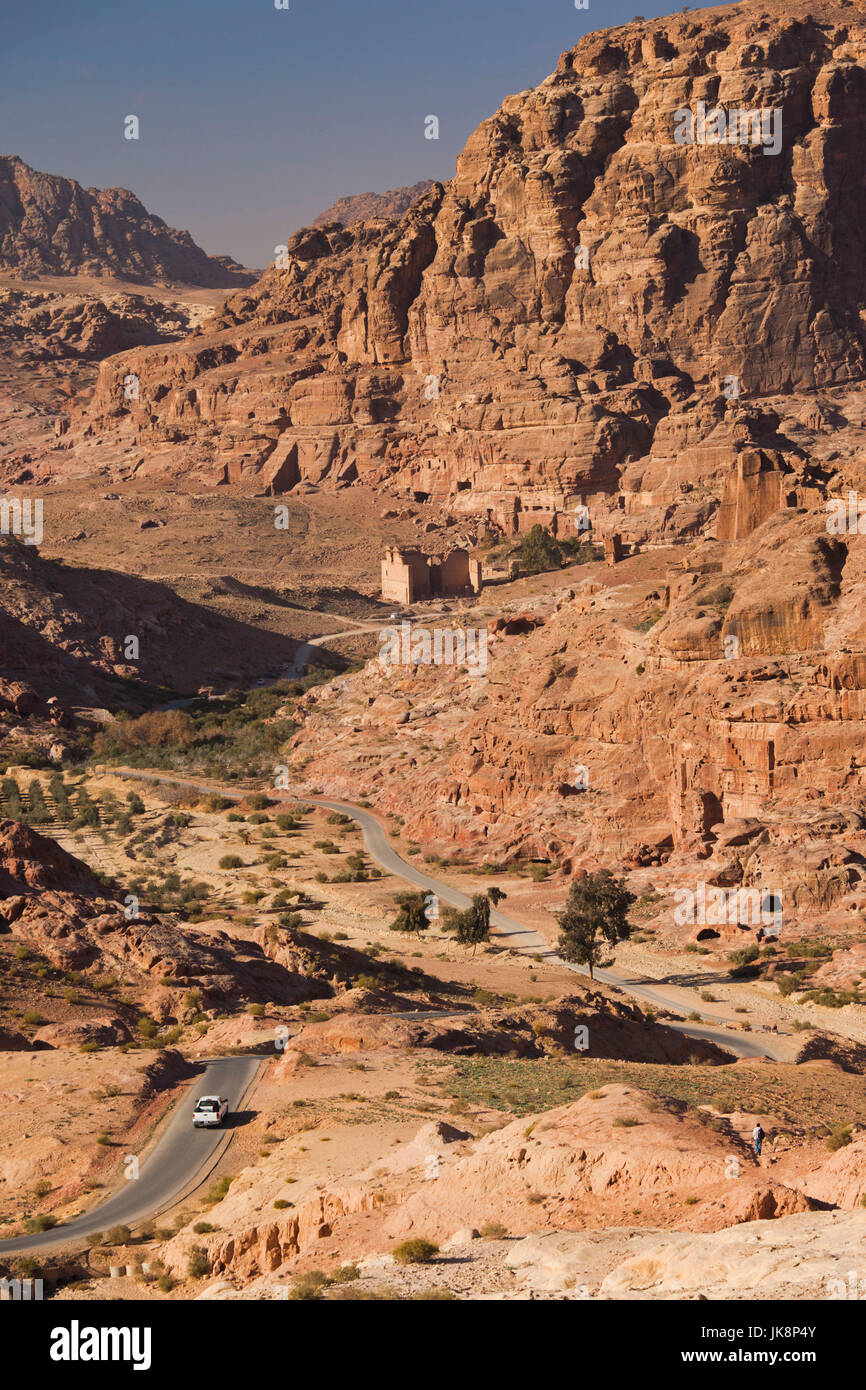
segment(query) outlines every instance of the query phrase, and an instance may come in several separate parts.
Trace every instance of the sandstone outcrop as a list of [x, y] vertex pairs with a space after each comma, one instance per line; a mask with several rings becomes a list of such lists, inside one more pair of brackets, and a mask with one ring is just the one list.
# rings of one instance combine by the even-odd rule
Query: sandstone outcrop
[[573, 1050], [577, 1027], [586, 1028], [594, 1056], [646, 1062], [683, 1062], [698, 1057], [707, 1062], [727, 1062], [731, 1056], [713, 1045], [702, 1044], [646, 1017], [639, 1008], [613, 996], [588, 991], [582, 996], [564, 997], [552, 1005], [481, 1011], [461, 1017], [391, 1018], [385, 1013], [339, 1014], [330, 1020], [306, 1025], [288, 1044], [287, 1054], [294, 1049], [306, 1053], [339, 1053], [384, 1048], [425, 1048], [460, 1055], [516, 1055], [526, 1057], [562, 1056], [565, 1050]]
[[[99, 432], [115, 427], [177, 472], [282, 491], [303, 480], [337, 486], [361, 479], [520, 531], [541, 520], [569, 532], [582, 505], [598, 537], [616, 531], [628, 545], [711, 531], [720, 512], [721, 536], [741, 537], [773, 511], [815, 501], [847, 474], [834, 432], [856, 427], [846, 400], [864, 381], [862, 244], [856, 234], [865, 201], [858, 160], [866, 33], [859, 7], [832, 2], [817, 15], [801, 0], [785, 5], [740, 5], [628, 24], [583, 38], [539, 87], [513, 95], [470, 137], [448, 185], [436, 184], [395, 223], [379, 220], [302, 229], [253, 288], [232, 297], [208, 329], [173, 348], [127, 353], [103, 367], [90, 420]], [[777, 154], [758, 144], [677, 143], [675, 113], [698, 103], [779, 112], [782, 140]], [[143, 382], [138, 402], [124, 401], [120, 382], [129, 370]]]
[[391, 189], [380, 194], [367, 193], [339, 198], [336, 202], [314, 219], [311, 225], [317, 227], [336, 223], [344, 227], [352, 225], [357, 222], [378, 219], [394, 221], [402, 217], [413, 203], [430, 191], [433, 181], [425, 178], [410, 186]]
[[291, 1188], [296, 1201], [279, 1217], [262, 1214], [269, 1193], [280, 1186], [280, 1159], [274, 1154], [273, 1171], [248, 1170], [234, 1182], [227, 1197], [212, 1209], [211, 1220], [221, 1229], [199, 1237], [185, 1230], [162, 1247], [167, 1267], [183, 1274], [191, 1245], [198, 1242], [208, 1254], [212, 1275], [248, 1280], [277, 1270], [301, 1257], [321, 1263], [372, 1251], [387, 1252], [404, 1239], [418, 1237], [444, 1243], [454, 1232], [496, 1222], [515, 1236], [530, 1232], [593, 1230], [592, 1240], [600, 1240], [598, 1227], [631, 1229], [637, 1215], [645, 1226], [663, 1225], [684, 1231], [709, 1231], [786, 1219], [825, 1204], [762, 1170], [747, 1143], [726, 1118], [709, 1126], [703, 1113], [626, 1085], [609, 1085], [568, 1105], [517, 1120], [479, 1139], [443, 1121], [427, 1124], [411, 1141], [388, 1150], [380, 1160], [343, 1185]]
[[631, 1230], [625, 1239], [618, 1233], [538, 1233], [515, 1243], [507, 1256], [508, 1264], [537, 1292], [554, 1296], [658, 1299], [702, 1297], [712, 1300], [790, 1300], [862, 1298], [862, 1284], [849, 1285], [848, 1271], [857, 1266], [866, 1226], [862, 1213], [791, 1214], [776, 1220], [707, 1233]]
[[[294, 1003], [329, 995], [333, 990], [321, 978], [321, 968], [305, 973], [304, 964], [314, 965], [312, 960], [296, 960], [293, 966], [270, 959], [256, 942], [238, 942], [222, 931], [204, 932], [164, 915], [145, 912], [128, 918], [122, 904], [110, 898], [89, 868], [50, 839], [17, 822], [0, 819], [0, 931], [62, 971], [91, 970], [96, 976], [121, 978], [152, 995], [153, 1014], [162, 1021], [183, 1015], [185, 994], [197, 988], [207, 1008], [243, 1000]], [[38, 1040], [51, 1047], [85, 1042], [114, 1043], [125, 1040], [127, 1030], [121, 1020], [89, 1018], [44, 1026]]]

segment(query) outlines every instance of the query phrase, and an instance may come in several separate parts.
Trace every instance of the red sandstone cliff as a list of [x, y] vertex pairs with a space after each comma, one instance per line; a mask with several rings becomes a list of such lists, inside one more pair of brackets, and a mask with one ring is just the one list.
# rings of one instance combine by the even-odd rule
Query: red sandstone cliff
[[[512, 97], [470, 137], [448, 186], [436, 185], [398, 222], [301, 230], [253, 289], [236, 294], [206, 329], [173, 347], [126, 353], [103, 366], [91, 416], [97, 431], [119, 428], [163, 458], [167, 470], [285, 490], [302, 478], [336, 484], [358, 478], [449, 501], [458, 510], [488, 513], [508, 528], [546, 519], [585, 500], [604, 513], [613, 501], [635, 540], [706, 531], [724, 491], [735, 534], [745, 534], [743, 516], [818, 495], [839, 469], [826, 439], [829, 401], [861, 387], [864, 374], [863, 301], [866, 267], [859, 229], [865, 198], [859, 148], [866, 101], [866, 21], [863, 3], [829, 3], [817, 16], [803, 1], [738, 5], [629, 24], [583, 38], [539, 87]], [[780, 113], [780, 147], [676, 144], [676, 111], [699, 103]], [[729, 495], [742, 451], [761, 451], [761, 501]], [[142, 379], [138, 402], [123, 399], [122, 378], [131, 369]], [[835, 429], [855, 424], [833, 404]]]

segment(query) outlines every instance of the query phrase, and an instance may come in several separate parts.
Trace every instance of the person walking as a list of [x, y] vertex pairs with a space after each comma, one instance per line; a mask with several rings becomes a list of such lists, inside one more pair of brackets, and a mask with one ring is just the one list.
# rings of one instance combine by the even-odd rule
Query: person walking
[[762, 1144], [765, 1137], [765, 1133], [758, 1121], [754, 1128], [752, 1135], [755, 1153], [758, 1158], [761, 1154]]

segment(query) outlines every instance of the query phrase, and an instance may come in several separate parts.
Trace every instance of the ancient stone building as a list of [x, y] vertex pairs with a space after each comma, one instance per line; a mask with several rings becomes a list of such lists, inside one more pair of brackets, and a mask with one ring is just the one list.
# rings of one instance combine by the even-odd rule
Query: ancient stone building
[[384, 601], [407, 605], [419, 600], [441, 595], [460, 595], [480, 592], [482, 585], [482, 568], [480, 562], [472, 558], [466, 550], [456, 549], [442, 557], [430, 556], [417, 549], [392, 547], [386, 550], [382, 563], [382, 597]]

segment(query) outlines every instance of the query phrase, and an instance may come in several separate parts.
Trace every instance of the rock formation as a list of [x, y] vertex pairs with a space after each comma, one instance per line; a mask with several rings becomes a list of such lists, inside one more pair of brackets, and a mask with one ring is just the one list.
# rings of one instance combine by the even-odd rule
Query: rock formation
[[[381, 220], [303, 229], [251, 290], [234, 295], [208, 328], [173, 348], [126, 353], [102, 367], [92, 423], [123, 431], [174, 471], [281, 491], [305, 480], [339, 485], [360, 478], [488, 518], [510, 532], [559, 517], [566, 525], [576, 506], [589, 505], [595, 528], [616, 530], [629, 543], [707, 532], [723, 503], [722, 536], [740, 537], [776, 508], [807, 504], [843, 478], [838, 439], [827, 439], [828, 427], [855, 428], [841, 403], [864, 378], [862, 212], [865, 192], [856, 155], [866, 89], [866, 31], [861, 6], [838, 2], [816, 14], [801, 0], [788, 5], [741, 5], [629, 24], [583, 38], [539, 87], [511, 97], [470, 137], [448, 185], [435, 184], [396, 224]], [[701, 103], [778, 115], [782, 134], [778, 154], [759, 144], [677, 143], [677, 113]], [[120, 382], [130, 369], [142, 379], [140, 400], [125, 402]]]
[[314, 227], [327, 226], [336, 223], [344, 227], [350, 226], [357, 222], [379, 219], [394, 221], [400, 219], [413, 204], [430, 191], [434, 181], [423, 179], [410, 186], [391, 189], [380, 194], [370, 193], [342, 197], [311, 222]]
[[147, 210], [129, 189], [85, 189], [74, 180], [35, 171], [16, 156], [0, 156], [0, 269], [25, 278], [77, 274], [114, 277], [151, 284], [179, 284], [226, 288], [250, 284], [255, 276], [228, 257], [209, 257], [193, 240], [188, 232], [175, 230]]

